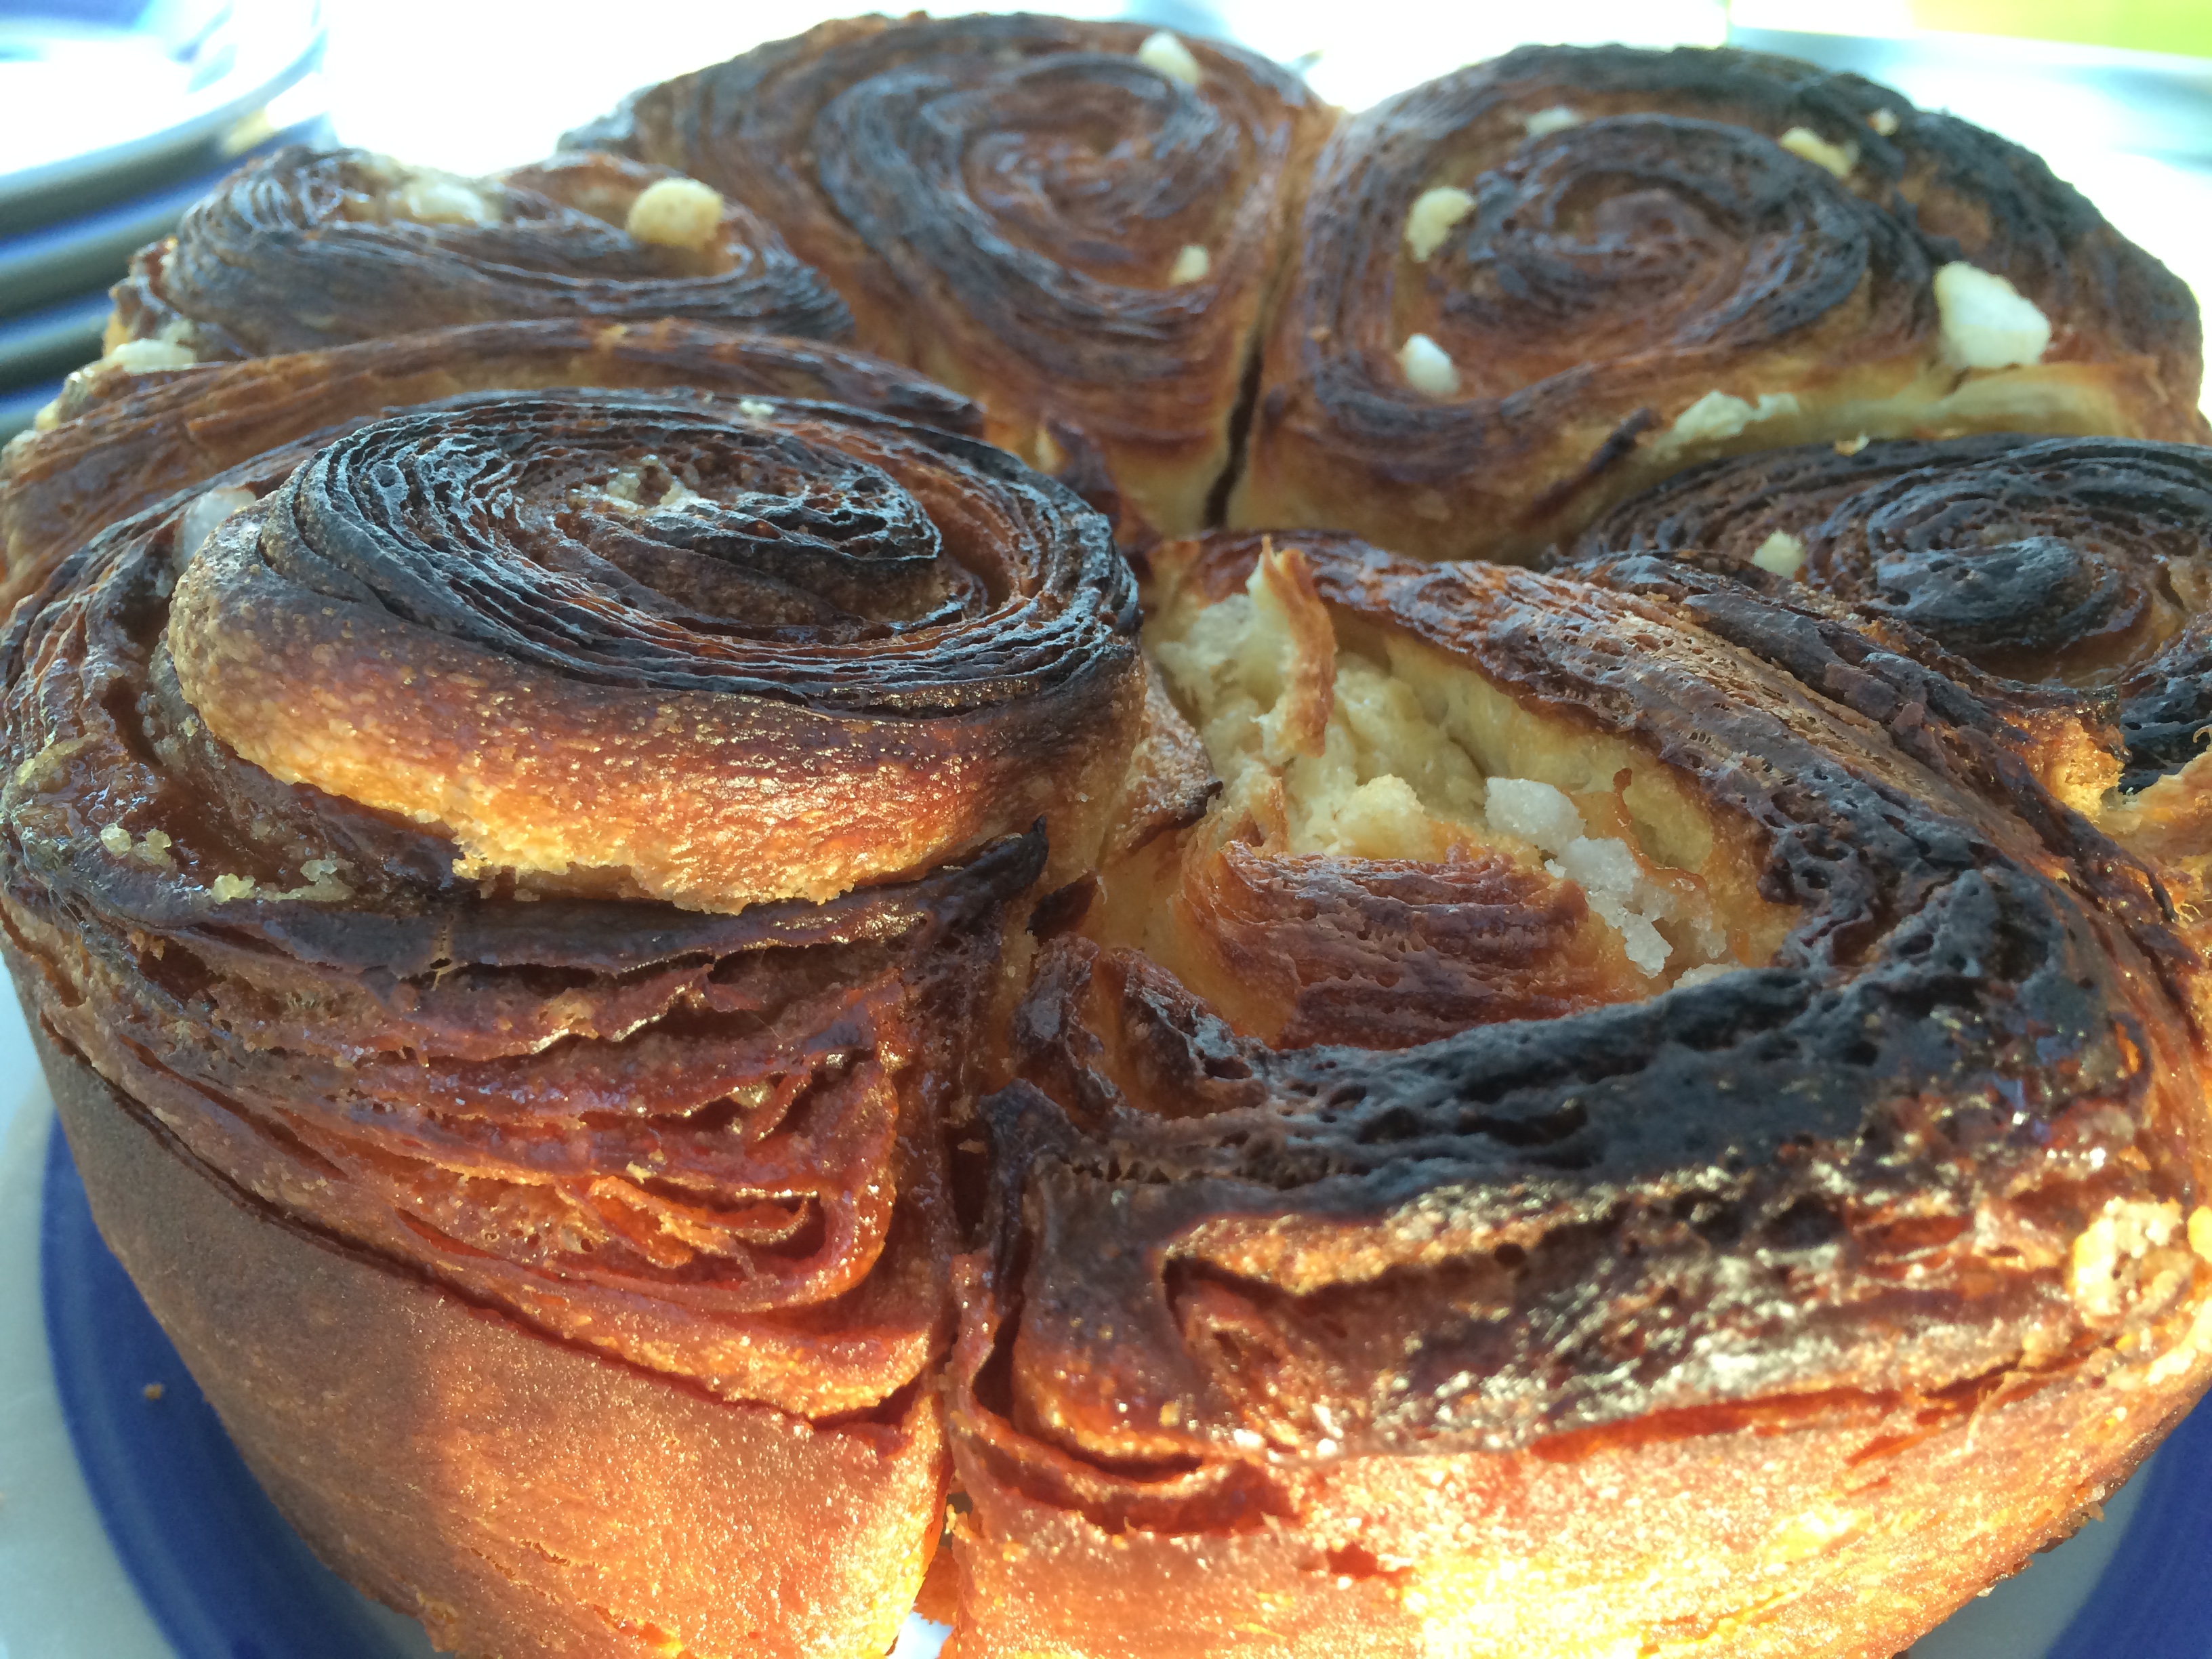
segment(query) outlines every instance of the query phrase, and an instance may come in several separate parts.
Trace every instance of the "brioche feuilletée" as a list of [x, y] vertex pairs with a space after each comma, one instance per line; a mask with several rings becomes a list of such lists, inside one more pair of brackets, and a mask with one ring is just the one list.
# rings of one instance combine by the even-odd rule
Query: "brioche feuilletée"
[[[0, 899], [6, 947], [100, 1223], [271, 1493], [331, 1563], [465, 1654], [881, 1653], [927, 1571], [955, 1655], [1888, 1655], [2094, 1509], [2212, 1375], [2201, 735], [2205, 476], [2195, 439], [2198, 334], [2186, 293], [2025, 153], [1854, 78], [1742, 53], [1528, 51], [1344, 118], [1249, 54], [1139, 28], [1027, 18], [836, 23], [642, 93], [552, 163], [471, 181], [352, 153], [294, 152], [233, 181], [118, 290], [117, 343], [0, 462], [9, 564]], [[1424, 559], [1547, 555], [1544, 574]]]

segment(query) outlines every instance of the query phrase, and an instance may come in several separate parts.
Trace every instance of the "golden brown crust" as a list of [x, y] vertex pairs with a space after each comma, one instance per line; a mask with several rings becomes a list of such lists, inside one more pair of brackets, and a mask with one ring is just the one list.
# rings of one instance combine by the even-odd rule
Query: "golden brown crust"
[[[118, 524], [64, 561], [9, 634], [0, 904], [10, 964], [81, 1139], [120, 1137], [163, 1181], [91, 1171], [106, 1225], [154, 1297], [260, 1472], [321, 1550], [469, 1650], [878, 1652], [908, 1607], [942, 1522], [945, 1472], [933, 1377], [950, 1339], [949, 1260], [959, 1243], [947, 1135], [974, 1096], [1004, 944], [1053, 870], [1092, 861], [1134, 739], [1140, 696], [1130, 580], [1096, 514], [975, 441], [820, 404], [592, 392], [477, 397], [416, 409], [222, 474], [250, 502], [210, 532], [190, 491]], [[122, 1218], [137, 1186], [184, 1183], [265, 1243], [228, 1257]], [[318, 1462], [298, 1446], [353, 1408], [317, 1318], [370, 1324], [367, 1386], [394, 1392]], [[289, 780], [258, 763], [337, 709], [352, 728]], [[532, 848], [471, 851], [447, 831], [465, 794], [476, 824], [520, 825]], [[619, 1491], [674, 1506], [655, 1528], [589, 1536]], [[421, 769], [423, 799], [370, 799], [438, 740], [458, 744], [450, 775]], [[855, 804], [824, 836], [789, 828], [802, 785]], [[733, 813], [715, 792], [748, 767], [786, 792]], [[627, 773], [617, 751], [641, 707], [665, 750]], [[678, 1437], [665, 1479], [626, 1477], [619, 1459]], [[907, 778], [959, 818], [893, 811]], [[214, 1308], [258, 1307], [225, 1346]], [[748, 1479], [757, 1518], [715, 1517]], [[720, 1577], [714, 1555], [734, 1540], [755, 1558]], [[504, 1410], [522, 1432], [488, 1443], [483, 1425]], [[473, 728], [453, 713], [464, 657]], [[581, 1433], [602, 1407], [637, 1419]], [[653, 847], [714, 850], [671, 866]]]
[[1086, 868], [1126, 753], [1114, 734], [1136, 714], [1133, 593], [1096, 517], [987, 446], [819, 406], [774, 404], [735, 421], [637, 403], [508, 400], [400, 416], [319, 453], [276, 495], [228, 519], [179, 571], [165, 641], [183, 695], [219, 740], [287, 783], [310, 785], [450, 834], [474, 873], [509, 873], [535, 891], [611, 892], [724, 911], [785, 896], [816, 899], [923, 871], [1046, 820], [1057, 871]]
[[866, 1419], [820, 1427], [766, 1407], [714, 1400], [653, 1374], [544, 1336], [276, 1212], [215, 1175], [83, 1064], [40, 1034], [42, 1055], [96, 1219], [264, 1487], [326, 1562], [367, 1592], [422, 1620], [440, 1649], [470, 1656], [531, 1653], [582, 1659], [666, 1659], [671, 1652], [873, 1659], [886, 1650], [923, 1575], [945, 1499], [940, 1410], [933, 1390], [915, 1389]]
[[817, 400], [868, 409], [963, 434], [981, 435], [981, 411], [957, 395], [863, 354], [678, 320], [639, 324], [550, 320], [441, 328], [322, 351], [138, 373], [97, 366], [70, 380], [51, 422], [18, 437], [0, 452], [0, 550], [6, 554], [0, 612], [37, 586], [57, 561], [100, 529], [182, 489], [317, 434], [331, 437], [392, 410], [486, 390], [590, 386], [692, 392], [703, 398], [741, 399], [748, 396]]
[[783, 335], [837, 339], [849, 331], [849, 313], [821, 276], [792, 257], [773, 228], [739, 206], [710, 202], [695, 246], [673, 246], [631, 234], [631, 209], [650, 188], [678, 175], [610, 155], [564, 158], [485, 179], [462, 179], [356, 149], [323, 151], [292, 145], [239, 170], [191, 209], [173, 237], [140, 252], [116, 296], [107, 345], [139, 338], [171, 342], [204, 362], [314, 350], [441, 325], [540, 318], [642, 323], [669, 316]]
[[1229, 460], [1231, 422], [1301, 179], [1329, 117], [1296, 77], [1244, 52], [1194, 39], [1182, 45], [1199, 77], [1193, 85], [1139, 58], [1148, 27], [1024, 16], [839, 21], [635, 94], [617, 115], [571, 138], [684, 169], [757, 210], [847, 294], [861, 345], [921, 369], [988, 405], [994, 440], [1058, 473], [1079, 438], [1099, 450], [1125, 504], [1124, 535], [1194, 530]]
[[[1270, 329], [1249, 461], [1231, 506], [1231, 524], [1340, 526], [1412, 556], [1525, 558], [1657, 477], [1712, 455], [1805, 441], [2014, 428], [2200, 441], [2201, 335], [2188, 291], [2025, 151], [1857, 78], [1738, 51], [1530, 48], [1404, 93], [1340, 126], [1317, 161], [1293, 264]], [[2050, 343], [2028, 366], [1966, 370], [1944, 330], [1933, 277], [1958, 261], [2005, 277], [2049, 322]], [[1399, 354], [1419, 334], [1451, 360], [1452, 375], [1418, 390]]]
[[[1047, 945], [1014, 1030], [1018, 1081], [983, 1103], [995, 1153], [993, 1247], [969, 1267], [953, 1392], [953, 1444], [975, 1515], [963, 1528], [963, 1654], [1589, 1653], [1887, 1655], [2051, 1536], [2115, 1480], [2212, 1377], [2212, 1125], [2185, 1000], [2192, 964], [2155, 880], [2035, 780], [2000, 684], [1951, 680], [1858, 633], [1841, 609], [1680, 564], [1670, 581], [1627, 563], [1565, 577], [1398, 561], [1338, 537], [1296, 542], [1337, 637], [1337, 702], [1384, 706], [1352, 658], [1381, 652], [1484, 775], [1489, 819], [1428, 778], [1425, 821], [1462, 825], [1451, 847], [1387, 872], [1340, 854], [1272, 851], [1319, 817], [1314, 776], [1269, 755], [1281, 819], [1239, 859], [1298, 867], [1303, 902], [1186, 923], [1240, 945], [1215, 1005], [1134, 951], [1073, 937]], [[1700, 844], [1723, 848], [1787, 926], [1703, 969], [1528, 1020], [1511, 974], [1464, 951], [1455, 969], [1496, 1000], [1462, 1005], [1452, 1035], [1392, 1021], [1389, 996], [1411, 985], [1424, 1013], [1469, 893], [1522, 925], [1513, 968], [1571, 967], [1565, 939], [1543, 963], [1513, 804], [1547, 775], [1559, 804], [1583, 806], [1570, 868], [1607, 827], [1656, 875]], [[1152, 558], [1226, 613], [1243, 572], [1257, 614], [1271, 550], [1246, 537]], [[1229, 738], [1237, 721], [1279, 733], [1278, 707], [1240, 715], [1225, 667], [1198, 723], [1238, 771], [1216, 813], [1262, 792]], [[1157, 646], [1179, 685], [1252, 649], [1201, 616]], [[1613, 825], [1559, 785], [1575, 766], [1622, 769]], [[1254, 930], [1302, 983], [1269, 994]]]

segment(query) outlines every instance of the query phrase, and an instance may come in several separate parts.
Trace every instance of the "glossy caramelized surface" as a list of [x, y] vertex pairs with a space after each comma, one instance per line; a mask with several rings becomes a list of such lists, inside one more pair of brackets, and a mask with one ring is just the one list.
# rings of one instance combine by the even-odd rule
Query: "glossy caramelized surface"
[[757, 210], [847, 294], [862, 345], [918, 368], [987, 404], [997, 440], [1054, 472], [1080, 463], [1079, 445], [1096, 447], [1135, 520], [1170, 533], [1195, 529], [1230, 456], [1231, 421], [1300, 180], [1331, 115], [1293, 75], [1247, 52], [1194, 38], [1147, 58], [1148, 27], [1023, 15], [836, 21], [635, 94], [618, 114], [570, 137], [684, 170]]
[[[2187, 289], [2027, 151], [1858, 78], [1741, 51], [1529, 48], [1440, 77], [1345, 121], [1316, 161], [1284, 295], [1271, 321], [1249, 462], [1231, 504], [1231, 523], [1334, 525], [1419, 556], [1528, 556], [1635, 489], [1708, 455], [1808, 441], [2014, 428], [2200, 440], [2201, 336]], [[1960, 260], [2003, 278], [2049, 324], [2048, 343], [2003, 367], [1968, 368], [1947, 335], [1936, 274]], [[1413, 381], [1403, 354], [1417, 335], [1450, 362], [1449, 384]]]

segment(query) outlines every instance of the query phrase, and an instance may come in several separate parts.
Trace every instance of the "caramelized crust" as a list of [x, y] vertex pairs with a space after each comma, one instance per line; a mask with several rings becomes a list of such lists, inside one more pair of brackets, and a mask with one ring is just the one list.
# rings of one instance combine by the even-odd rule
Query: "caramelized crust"
[[[1531, 48], [1439, 78], [1344, 123], [1272, 64], [1134, 24], [919, 16], [834, 22], [640, 93], [548, 163], [471, 180], [353, 151], [287, 150], [231, 178], [118, 288], [109, 349], [0, 459], [0, 939], [100, 1223], [266, 1488], [327, 1561], [463, 1655], [873, 1656], [916, 1601], [956, 1621], [948, 1658], [1883, 1659], [2090, 1512], [2212, 1381], [2212, 494], [2197, 308], [2181, 286], [2027, 153], [1862, 80], [1743, 52]], [[747, 331], [858, 338], [877, 358]]]
[[[1139, 718], [1133, 592], [1100, 519], [983, 445], [884, 417], [773, 399], [726, 416], [696, 400], [584, 393], [467, 399], [365, 425], [272, 479], [281, 453], [224, 476], [271, 491], [207, 531], [190, 493], [118, 523], [66, 559], [9, 634], [0, 907], [9, 964], [43, 1042], [100, 1216], [258, 1469], [333, 1563], [466, 1651], [878, 1653], [913, 1598], [942, 1521], [945, 1477], [933, 1376], [951, 1335], [948, 1265], [958, 1242], [945, 1136], [975, 1092], [1006, 939], [1054, 870], [1094, 861]], [[696, 1534], [755, 1553], [724, 1584], [581, 1519], [620, 1462], [665, 1431], [684, 1451], [641, 1485]], [[368, 1374], [397, 1393], [346, 1419], [347, 1446], [316, 1469], [297, 1450], [361, 1387], [330, 1385], [327, 1328], [358, 1321]], [[516, 1390], [513, 1440], [477, 1437], [498, 1412], [468, 1381], [495, 1374]], [[851, 806], [827, 831], [794, 826], [808, 790]], [[732, 807], [727, 781], [750, 770], [781, 788]], [[148, 1188], [176, 1194], [184, 1218], [139, 1217]], [[258, 1243], [211, 1258], [204, 1237], [245, 1229]], [[756, 1516], [715, 1518], [746, 1480]], [[624, 770], [637, 731], [661, 745]]]
[[293, 145], [239, 170], [191, 210], [174, 236], [140, 252], [118, 288], [106, 343], [158, 339], [205, 362], [314, 350], [445, 325], [544, 318], [641, 323], [668, 316], [785, 335], [840, 338], [851, 328], [848, 309], [818, 275], [792, 257], [773, 228], [738, 205], [711, 201], [689, 242], [655, 239], [634, 210], [648, 191], [680, 175], [612, 155], [571, 156], [483, 179], [464, 179], [358, 149], [321, 151]]
[[216, 1176], [88, 1066], [41, 1039], [42, 1055], [98, 1221], [266, 1491], [320, 1555], [369, 1593], [422, 1621], [441, 1651], [635, 1659], [741, 1652], [769, 1659], [876, 1659], [889, 1648], [936, 1537], [945, 1478], [940, 1409], [932, 1390], [908, 1389], [877, 1412], [819, 1426], [767, 1407], [715, 1400], [483, 1312], [450, 1292], [284, 1217]]
[[71, 377], [51, 420], [0, 449], [0, 549], [6, 555], [0, 611], [36, 586], [58, 559], [107, 526], [182, 489], [311, 437], [333, 437], [393, 410], [494, 388], [528, 391], [573, 386], [692, 391], [702, 399], [757, 397], [822, 401], [868, 409], [962, 434], [980, 435], [981, 411], [964, 398], [878, 359], [828, 346], [741, 333], [678, 319], [641, 324], [553, 320], [440, 327], [362, 344], [228, 363], [137, 372], [110, 365]]
[[1052, 472], [1073, 474], [1095, 447], [1122, 499], [1125, 537], [1194, 530], [1230, 459], [1231, 423], [1298, 187], [1330, 118], [1295, 76], [1246, 52], [1194, 39], [1162, 60], [1145, 26], [1024, 15], [836, 21], [635, 94], [617, 114], [569, 138], [686, 170], [763, 215], [852, 301], [860, 344], [923, 370], [988, 406], [993, 439]]
[[[969, 1521], [958, 1654], [1890, 1654], [2070, 1523], [2212, 1377], [2212, 1134], [2185, 995], [2191, 964], [2154, 878], [2036, 781], [2002, 686], [1954, 682], [1788, 594], [1647, 558], [1571, 576], [1408, 564], [1337, 538], [1295, 544], [1345, 656], [1346, 641], [1410, 639], [1390, 659], [1458, 671], [1419, 681], [1489, 793], [1459, 845], [1401, 872], [1393, 916], [1455, 918], [1468, 893], [1514, 909], [1523, 945], [1506, 971], [1464, 950], [1455, 969], [1498, 994], [1440, 1038], [1373, 1015], [1262, 1030], [1126, 945], [1070, 936], [1048, 946], [1014, 1029], [1018, 1081], [984, 1103], [995, 1159], [993, 1244], [969, 1266], [951, 1419]], [[1528, 974], [1575, 961], [1494, 863], [1547, 753], [1553, 764], [1662, 771], [1684, 799], [1671, 819], [1643, 775], [1623, 788], [1629, 838], [1659, 868], [1697, 814], [1785, 925], [1777, 934], [1733, 912], [1735, 962], [1543, 1017], [1516, 997]], [[1378, 928], [1366, 906], [1315, 902], [1312, 883], [1270, 936], [1294, 976], [1352, 996], [1431, 985], [1439, 929]], [[1192, 550], [1180, 580], [1221, 606], [1289, 550], [1243, 540]], [[1376, 872], [1346, 862], [1329, 878], [1379, 896]], [[1315, 798], [1285, 765], [1285, 825]], [[1430, 778], [1424, 816], [1448, 820], [1449, 791]], [[1196, 723], [1233, 760], [1220, 719]]]
[[1230, 507], [1231, 524], [1340, 526], [1419, 556], [1525, 558], [1654, 480], [1711, 456], [1808, 441], [2025, 429], [2202, 441], [2200, 326], [2188, 290], [2024, 150], [1858, 78], [1739, 51], [1528, 48], [1436, 80], [1344, 122], [1318, 159], [1283, 298], [1271, 321], [1249, 462]]
[[[1844, 601], [1893, 647], [1939, 665], [1954, 678], [1986, 674], [2000, 696], [2044, 704], [2024, 753], [2060, 793], [2160, 872], [2201, 960], [2212, 940], [2204, 923], [2212, 850], [2212, 775], [2202, 757], [2212, 712], [2212, 450], [2114, 439], [2045, 439], [2000, 434], [1930, 443], [1872, 443], [1845, 455], [1824, 446], [1747, 457], [1696, 469], [1616, 508], [1573, 545], [1570, 565], [1618, 568], [1652, 553], [1785, 592], [1790, 579]], [[2212, 1008], [2212, 993], [2198, 990], [2200, 1018]]]

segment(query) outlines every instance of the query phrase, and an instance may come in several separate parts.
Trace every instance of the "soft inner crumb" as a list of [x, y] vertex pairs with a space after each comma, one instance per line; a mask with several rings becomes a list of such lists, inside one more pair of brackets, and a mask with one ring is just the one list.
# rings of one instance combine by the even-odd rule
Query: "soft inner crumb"
[[1426, 191], [1415, 199], [1408, 216], [1403, 237], [1410, 256], [1417, 262], [1425, 262], [1446, 238], [1450, 229], [1473, 210], [1476, 200], [1468, 191], [1452, 186], [1438, 186]]
[[254, 878], [223, 872], [216, 876], [210, 886], [210, 896], [217, 902], [226, 902], [252, 894], [258, 884]]
[[1345, 647], [1325, 618], [1319, 635], [1295, 613], [1319, 604], [1263, 559], [1243, 592], [1205, 606], [1170, 600], [1146, 635], [1178, 702], [1190, 714], [1225, 789], [1218, 809], [1229, 820], [1279, 821], [1269, 841], [1285, 854], [1437, 862], [1497, 852], [1580, 888], [1594, 915], [1620, 936], [1628, 961], [1655, 982], [1707, 964], [1724, 972], [1771, 954], [1790, 913], [1750, 899], [1764, 915], [1738, 916], [1735, 939], [1699, 873], [1717, 845], [1708, 817], [1657, 764], [1621, 743], [1567, 738], [1526, 714], [1477, 673], [1416, 641], [1386, 635], [1384, 660]]
[[626, 233], [639, 242], [701, 251], [711, 246], [718, 233], [725, 207], [722, 196], [708, 185], [688, 177], [659, 179], [640, 193], [631, 205], [625, 223]]
[[1186, 285], [1204, 281], [1210, 272], [1210, 254], [1205, 246], [1190, 243], [1181, 249], [1169, 273], [1169, 282], [1174, 285]]
[[1461, 383], [1457, 368], [1452, 358], [1426, 334], [1417, 332], [1408, 337], [1399, 352], [1401, 368], [1410, 387], [1427, 396], [1440, 398], [1457, 395]]
[[1959, 366], [1969, 369], [1995, 369], [2039, 362], [2051, 340], [2050, 319], [2004, 277], [1959, 260], [1939, 268], [1933, 279], [1945, 356]]
[[1139, 61], [1156, 72], [1188, 86], [1196, 86], [1202, 78], [1202, 67], [1187, 46], [1172, 32], [1162, 30], [1152, 34], [1141, 44], [1136, 55]]
[[1848, 178], [1856, 164], [1858, 155], [1856, 144], [1832, 144], [1809, 128], [1800, 126], [1789, 129], [1777, 140], [1782, 148], [1821, 167], [1839, 179]]
[[1582, 124], [1584, 118], [1571, 107], [1559, 104], [1529, 114], [1524, 119], [1524, 128], [1528, 138], [1536, 138]]
[[1806, 562], [1806, 551], [1800, 539], [1789, 532], [1778, 530], [1769, 535], [1752, 556], [1752, 562], [1762, 568], [1786, 578], [1796, 579]]

